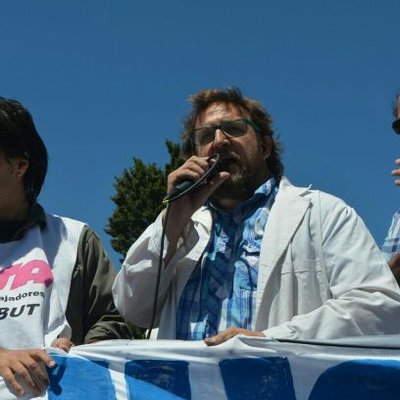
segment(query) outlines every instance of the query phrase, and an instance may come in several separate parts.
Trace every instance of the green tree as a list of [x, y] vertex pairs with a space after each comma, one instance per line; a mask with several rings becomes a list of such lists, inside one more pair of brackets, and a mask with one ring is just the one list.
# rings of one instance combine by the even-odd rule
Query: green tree
[[114, 185], [116, 192], [112, 197], [116, 207], [113, 213], [109, 219], [104, 231], [112, 237], [111, 244], [114, 250], [122, 255], [121, 262], [125, 256], [127, 251], [132, 244], [141, 234], [155, 219], [162, 209], [162, 201], [166, 193], [167, 181], [168, 174], [182, 164], [181, 150], [180, 145], [166, 140], [166, 144], [170, 157], [170, 162], [165, 165], [163, 170], [154, 163], [146, 164], [138, 158], [133, 158], [133, 166], [127, 169], [124, 169], [120, 177], [116, 177]]
[[[180, 155], [181, 151], [180, 145], [166, 141], [167, 148], [170, 156], [170, 162], [165, 165], [164, 169], [160, 169], [155, 163], [146, 164], [138, 158], [133, 158], [133, 166], [127, 169], [124, 169], [120, 177], [116, 177], [114, 185], [116, 192], [112, 199], [116, 206], [115, 210], [109, 219], [104, 231], [112, 237], [111, 244], [114, 250], [123, 256], [120, 261], [122, 262], [130, 246], [155, 219], [162, 209], [162, 201], [166, 194], [167, 180], [168, 174], [182, 164], [183, 160]], [[139, 339], [144, 338], [144, 330], [133, 325], [128, 322], [135, 338]]]

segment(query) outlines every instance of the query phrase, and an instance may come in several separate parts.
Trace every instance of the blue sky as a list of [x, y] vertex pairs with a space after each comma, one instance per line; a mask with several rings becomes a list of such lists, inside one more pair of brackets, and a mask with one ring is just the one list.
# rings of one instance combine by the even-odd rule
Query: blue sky
[[400, 43], [399, 26], [400, 4], [399, 0], [295, 1], [217, 1], [98, 1], [27, 1], [3, 2], [0, 17], [0, 95], [20, 100], [31, 112], [50, 153], [50, 169], [40, 200], [48, 211], [86, 221], [98, 232], [117, 267], [119, 256], [110, 249], [109, 236], [102, 231], [113, 211], [114, 177], [132, 165], [132, 157], [164, 165], [168, 158], [165, 140], [179, 141], [182, 116], [189, 110], [187, 98], [200, 89], [238, 85], [244, 94], [262, 101], [273, 117], [275, 130], [283, 144], [286, 174], [294, 184], [312, 186], [341, 197], [358, 211], [378, 243], [382, 242], [394, 211], [400, 207], [400, 188], [395, 187], [390, 172], [394, 166], [394, 159], [400, 156], [400, 139], [391, 130], [391, 104], [400, 86]]

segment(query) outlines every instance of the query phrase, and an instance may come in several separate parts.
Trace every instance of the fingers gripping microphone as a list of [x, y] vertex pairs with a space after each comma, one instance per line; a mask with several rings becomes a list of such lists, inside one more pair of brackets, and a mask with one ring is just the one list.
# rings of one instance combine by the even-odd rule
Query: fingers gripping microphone
[[209, 169], [200, 179], [195, 182], [188, 180], [186, 180], [174, 186], [172, 190], [167, 195], [164, 201], [170, 202], [175, 200], [184, 195], [191, 192], [196, 188], [206, 179], [210, 179], [216, 175], [219, 172], [224, 170], [224, 165], [223, 161], [218, 153], [213, 156], [209, 157], [208, 161], [215, 160], [215, 162], [211, 165]]

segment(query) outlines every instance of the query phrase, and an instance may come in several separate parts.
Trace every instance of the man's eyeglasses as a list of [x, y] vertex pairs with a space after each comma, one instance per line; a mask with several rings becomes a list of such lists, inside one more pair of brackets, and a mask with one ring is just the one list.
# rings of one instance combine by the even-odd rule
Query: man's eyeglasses
[[227, 137], [238, 137], [242, 136], [246, 134], [248, 125], [252, 126], [255, 131], [259, 133], [259, 130], [250, 120], [246, 119], [238, 119], [236, 120], [224, 121], [217, 125], [208, 126], [199, 128], [193, 130], [191, 134], [191, 141], [194, 146], [202, 146], [214, 141], [216, 129], [220, 129]]

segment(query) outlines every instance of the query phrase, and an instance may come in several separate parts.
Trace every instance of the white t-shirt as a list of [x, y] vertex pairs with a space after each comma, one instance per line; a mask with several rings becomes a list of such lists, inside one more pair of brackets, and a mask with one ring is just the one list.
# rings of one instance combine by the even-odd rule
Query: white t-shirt
[[70, 328], [66, 320], [65, 314], [68, 298], [72, 271], [76, 262], [79, 239], [84, 225], [82, 222], [46, 214], [46, 225], [43, 230], [37, 225], [27, 231], [21, 240], [0, 244], [0, 347], [11, 349], [42, 347], [48, 346], [60, 335], [70, 338]]

